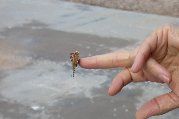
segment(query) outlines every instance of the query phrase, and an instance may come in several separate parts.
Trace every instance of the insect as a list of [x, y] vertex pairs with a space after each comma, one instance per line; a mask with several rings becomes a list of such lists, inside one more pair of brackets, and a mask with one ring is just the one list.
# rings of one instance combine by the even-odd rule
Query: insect
[[77, 51], [70, 53], [70, 57], [72, 65], [73, 75], [74, 78], [75, 68], [78, 66], [79, 62], [79, 52]]

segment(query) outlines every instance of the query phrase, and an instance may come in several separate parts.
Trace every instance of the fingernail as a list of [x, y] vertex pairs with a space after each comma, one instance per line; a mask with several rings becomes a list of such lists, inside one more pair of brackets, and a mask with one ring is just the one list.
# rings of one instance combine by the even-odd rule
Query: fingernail
[[111, 86], [108, 90], [108, 95], [111, 96], [112, 96], [111, 90]]
[[168, 83], [170, 82], [170, 78], [167, 76], [163, 74], [162, 74], [160, 75], [159, 76], [159, 77], [163, 82]]
[[110, 96], [114, 96], [115, 94], [114, 90], [112, 86], [110, 86], [110, 88], [108, 90], [108, 95]]
[[131, 71], [134, 73], [138, 72], [137, 71], [137, 65], [138, 64], [134, 63], [131, 68]]

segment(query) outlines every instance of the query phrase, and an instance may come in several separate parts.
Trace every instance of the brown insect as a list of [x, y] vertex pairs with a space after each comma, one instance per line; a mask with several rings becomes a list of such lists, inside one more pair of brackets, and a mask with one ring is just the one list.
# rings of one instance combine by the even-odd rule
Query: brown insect
[[80, 52], [76, 51], [72, 53], [70, 53], [71, 64], [72, 63], [73, 76], [74, 78], [75, 68], [78, 66], [79, 62], [79, 53]]

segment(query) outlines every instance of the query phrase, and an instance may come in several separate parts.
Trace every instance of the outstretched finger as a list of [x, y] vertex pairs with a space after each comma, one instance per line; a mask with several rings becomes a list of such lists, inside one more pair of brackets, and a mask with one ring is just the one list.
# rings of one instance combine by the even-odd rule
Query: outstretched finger
[[146, 119], [150, 117], [163, 114], [168, 112], [174, 109], [179, 108], [179, 98], [175, 93], [171, 92], [166, 94], [165, 94], [155, 98], [145, 104], [140, 108], [136, 114], [136, 119]]
[[134, 53], [130, 53], [126, 51], [118, 51], [120, 52], [115, 52], [102, 55], [92, 56], [93, 57], [82, 58], [80, 59], [80, 63], [79, 63], [81, 67], [91, 69], [100, 69], [98, 68], [103, 69], [109, 68], [124, 67], [128, 67], [132, 65], [133, 59], [134, 59], [132, 55], [134, 55]]

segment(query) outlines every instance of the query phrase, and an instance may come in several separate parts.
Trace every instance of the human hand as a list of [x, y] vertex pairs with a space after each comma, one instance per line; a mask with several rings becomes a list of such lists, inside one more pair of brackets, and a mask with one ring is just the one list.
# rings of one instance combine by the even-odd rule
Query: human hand
[[120, 92], [123, 87], [131, 82], [140, 82], [149, 81], [168, 84], [168, 85], [171, 90], [171, 92], [154, 98], [150, 101], [146, 103], [137, 111], [136, 115], [136, 119], [146, 119], [152, 116], [159, 115], [166, 113], [174, 109], [179, 108], [179, 30], [173, 27], [169, 26], [165, 26], [160, 28], [154, 32], [137, 48], [133, 51], [129, 52], [117, 52], [101, 55], [90, 57], [80, 59], [80, 66], [84, 68], [93, 69], [104, 69], [111, 68], [124, 67], [123, 71], [116, 75], [109, 89], [108, 93], [112, 96]]

